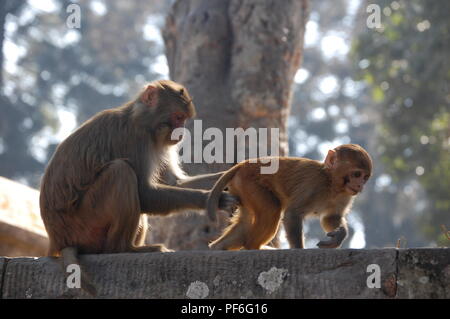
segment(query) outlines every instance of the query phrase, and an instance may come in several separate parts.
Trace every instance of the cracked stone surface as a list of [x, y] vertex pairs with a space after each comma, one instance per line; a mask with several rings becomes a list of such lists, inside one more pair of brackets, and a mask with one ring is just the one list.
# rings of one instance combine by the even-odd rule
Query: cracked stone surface
[[[369, 289], [366, 285], [366, 266], [371, 263], [378, 263], [382, 270], [381, 276], [382, 280], [395, 272], [395, 250], [326, 250], [312, 249], [302, 250], [244, 251], [232, 252], [196, 251], [171, 253], [99, 255], [82, 256], [81, 261], [98, 289], [100, 298], [187, 298], [186, 294], [191, 284], [197, 281], [204, 283], [209, 291], [207, 298], [245, 298], [249, 296], [256, 298], [332, 298], [338, 296], [352, 298], [387, 298], [386, 294], [380, 289]], [[56, 260], [51, 258], [13, 258], [8, 261], [4, 278], [2, 297], [7, 298], [89, 297], [80, 291], [65, 287], [62, 273]], [[274, 268], [286, 270], [285, 275], [278, 289], [270, 290], [265, 288], [258, 283], [258, 277]], [[219, 274], [220, 280], [216, 279]]]
[[[91, 277], [98, 291], [98, 298], [263, 298], [449, 298], [450, 276], [450, 249], [376, 249], [372, 250], [356, 249], [309, 249], [301, 250], [274, 250], [222, 252], [218, 251], [185, 251], [173, 253], [122, 254], [108, 255], [85, 255], [80, 258], [82, 264]], [[2, 274], [0, 285], [2, 298], [89, 298], [90, 296], [79, 290], [67, 288], [57, 258], [0, 258], [0, 270]], [[368, 288], [368, 276], [375, 276], [371, 269], [379, 269], [380, 288]], [[367, 267], [373, 263], [380, 267]]]
[[450, 298], [450, 249], [446, 248], [439, 248], [431, 249], [419, 248], [417, 249], [400, 249], [398, 259], [398, 287], [397, 298]]

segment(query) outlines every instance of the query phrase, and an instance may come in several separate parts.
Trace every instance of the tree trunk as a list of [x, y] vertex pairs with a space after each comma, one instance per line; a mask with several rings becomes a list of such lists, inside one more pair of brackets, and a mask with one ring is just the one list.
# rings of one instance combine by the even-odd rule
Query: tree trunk
[[[279, 155], [288, 154], [287, 131], [287, 121], [290, 109], [291, 89], [292, 80], [301, 62], [305, 26], [308, 16], [308, 0], [261, 1], [255, 0], [184, 0], [176, 1], [166, 20], [166, 26], [163, 32], [171, 79], [185, 85], [193, 97], [197, 110], [197, 119], [201, 119], [203, 131], [210, 127], [219, 128], [225, 137], [225, 128], [269, 128], [279, 128]], [[219, 226], [212, 226], [202, 214], [178, 215], [167, 217], [152, 217], [149, 222], [154, 226], [149, 237], [150, 242], [162, 242], [172, 249], [207, 249], [207, 243], [217, 236], [226, 222], [223, 217]], [[216, 171], [229, 168], [234, 163], [225, 163], [208, 164], [204, 163], [182, 164], [190, 175]], [[224, 140], [224, 147], [232, 141]], [[189, 128], [193, 134], [191, 123]]]

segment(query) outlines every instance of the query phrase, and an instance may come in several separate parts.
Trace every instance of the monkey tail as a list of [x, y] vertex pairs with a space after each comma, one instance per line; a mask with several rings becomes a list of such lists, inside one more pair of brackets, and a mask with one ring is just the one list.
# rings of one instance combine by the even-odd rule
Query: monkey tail
[[90, 279], [86, 272], [82, 268], [78, 258], [78, 252], [76, 247], [67, 247], [63, 249], [62, 248], [61, 252], [63, 271], [66, 276], [67, 281], [67, 267], [72, 264], [77, 264], [80, 268], [80, 276], [81, 274], [80, 282], [81, 288], [89, 294], [94, 297], [97, 295], [97, 290], [93, 284], [92, 284]]
[[218, 208], [219, 204], [219, 199], [221, 195], [223, 190], [234, 176], [240, 168], [240, 165], [236, 165], [224, 173], [216, 182], [210, 192], [208, 196], [207, 203], [206, 207], [208, 216], [211, 221], [216, 221], [217, 217], [216, 216], [216, 212]]

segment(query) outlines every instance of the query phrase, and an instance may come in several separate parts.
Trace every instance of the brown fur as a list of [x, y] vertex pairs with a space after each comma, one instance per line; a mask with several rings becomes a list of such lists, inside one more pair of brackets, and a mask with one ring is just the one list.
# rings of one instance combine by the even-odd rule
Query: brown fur
[[[320, 217], [322, 227], [332, 239], [321, 242], [319, 246], [324, 247], [339, 247], [347, 232], [345, 216], [349, 209], [353, 200], [353, 194], [346, 187], [360, 188], [358, 192], [362, 190], [362, 186], [367, 180], [371, 173], [372, 165], [370, 157], [364, 149], [357, 145], [349, 144], [340, 146], [330, 153], [326, 160], [327, 164], [304, 158], [297, 158], [279, 157], [279, 170], [273, 174], [261, 174], [260, 169], [264, 164], [260, 162], [251, 163], [247, 160], [238, 164], [225, 173], [217, 182], [211, 191], [207, 206], [209, 216], [214, 220], [218, 196], [227, 185], [230, 193], [239, 197], [241, 202], [238, 213], [231, 219], [231, 224], [224, 232], [222, 236], [209, 245], [214, 249], [259, 249], [271, 241], [278, 229], [283, 212], [289, 213], [285, 219], [286, 230], [292, 247], [295, 235], [302, 238], [298, 248], [303, 248], [303, 236], [301, 232], [301, 220], [308, 215], [316, 215]], [[363, 176], [356, 178], [349, 175], [356, 170], [364, 172]], [[299, 224], [293, 221], [298, 216]]]
[[[183, 189], [158, 183], [160, 173], [165, 166], [176, 175], [180, 172], [177, 156], [173, 157], [176, 141], [169, 139], [174, 129], [183, 125], [186, 120], [195, 115], [195, 108], [187, 91], [183, 86], [171, 81], [157, 81], [149, 84], [136, 99], [122, 106], [100, 112], [85, 123], [59, 145], [45, 172], [41, 184], [40, 203], [41, 215], [50, 239], [49, 255], [57, 256], [63, 252], [63, 256], [74, 261], [77, 253], [110, 253], [151, 251], [168, 251], [163, 245], [143, 246], [147, 229], [147, 222], [142, 213], [166, 215], [171, 212], [187, 209], [205, 209], [208, 192], [203, 190]], [[221, 199], [223, 208], [233, 203], [233, 198], [225, 194]]]

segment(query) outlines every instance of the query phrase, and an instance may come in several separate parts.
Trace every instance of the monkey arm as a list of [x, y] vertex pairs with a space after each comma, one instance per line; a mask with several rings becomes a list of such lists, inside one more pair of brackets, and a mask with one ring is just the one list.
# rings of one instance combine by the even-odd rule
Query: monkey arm
[[340, 247], [344, 239], [347, 237], [348, 229], [347, 223], [344, 216], [338, 215], [327, 215], [322, 218], [320, 222], [323, 229], [327, 232], [327, 236], [331, 238], [321, 241], [316, 245], [320, 248], [336, 248]]
[[[172, 212], [185, 210], [188, 209], [205, 209], [209, 192], [204, 190], [199, 190], [187, 188], [182, 188], [160, 184], [155, 184], [150, 186], [142, 187], [139, 192], [141, 209], [144, 212], [152, 214], [168, 214]], [[222, 193], [219, 202], [219, 209], [228, 209], [238, 203], [238, 199], [233, 195], [226, 193]]]
[[208, 192], [203, 190], [185, 189], [167, 185], [159, 184], [153, 184], [145, 187], [141, 187], [139, 192], [141, 208], [142, 211], [154, 214], [167, 214], [171, 212], [187, 209], [201, 209], [205, 207], [208, 194]]
[[177, 180], [176, 185], [183, 188], [204, 189], [211, 189], [217, 180], [222, 176], [225, 171], [214, 173], [194, 176], [185, 178], [186, 179]]

